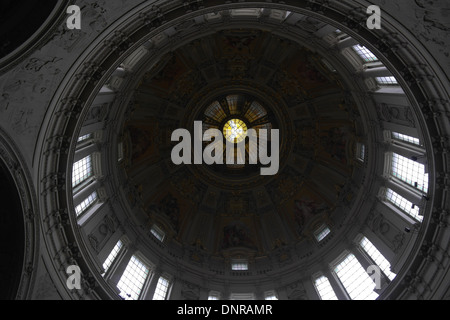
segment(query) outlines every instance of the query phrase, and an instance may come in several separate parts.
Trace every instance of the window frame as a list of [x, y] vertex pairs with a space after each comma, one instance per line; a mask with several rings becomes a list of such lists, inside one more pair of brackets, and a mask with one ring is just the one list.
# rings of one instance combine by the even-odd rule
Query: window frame
[[[213, 290], [211, 290], [208, 295], [208, 300], [221, 300], [221, 292]], [[217, 299], [214, 299], [215, 298]]]
[[86, 144], [92, 141], [94, 137], [94, 134], [91, 132], [79, 136], [77, 140], [77, 147], [81, 146], [82, 145]]
[[256, 299], [255, 294], [254, 292], [250, 292], [246, 293], [231, 293], [230, 296], [229, 300], [254, 300]]
[[361, 142], [357, 142], [356, 145], [356, 152], [355, 156], [357, 160], [363, 163], [366, 161], [367, 151], [366, 144]]
[[270, 301], [271, 300], [279, 300], [278, 297], [278, 296], [275, 290], [269, 290], [264, 292], [264, 300]]
[[[320, 300], [326, 300], [324, 301], [333, 300], [339, 300], [333, 287], [328, 277], [321, 273], [319, 273], [312, 276], [312, 283]], [[318, 287], [316, 283], [317, 281], [318, 280], [322, 278], [325, 278], [329, 284], [329, 288], [330, 288], [333, 295], [336, 299], [323, 299], [323, 296], [322, 296]]]
[[[129, 260], [128, 261], [126, 266], [118, 281], [116, 286], [119, 291], [119, 296], [123, 298], [125, 300], [140, 300], [144, 298], [146, 296], [150, 282], [152, 278], [153, 270], [153, 268], [139, 252], [135, 252], [137, 253], [132, 254]], [[136, 299], [129, 299], [125, 298], [121, 295], [122, 291], [122, 290], [119, 286], [127, 270], [130, 263], [133, 258], [139, 261], [143, 266], [147, 268], [148, 271], [145, 277], [143, 282], [141, 282], [141, 286], [140, 291]]]
[[[394, 151], [390, 151], [385, 158], [386, 164], [385, 169], [386, 167], [386, 174], [392, 179], [397, 182], [401, 185], [407, 186], [410, 190], [414, 190], [415, 193], [420, 195], [427, 194], [429, 189], [429, 176], [426, 171], [427, 169], [426, 165], [417, 161], [412, 160], [401, 154]], [[423, 165], [424, 177], [420, 177], [417, 175], [418, 180], [426, 180], [427, 184], [422, 186], [423, 190], [414, 185], [420, 181], [415, 181], [415, 182], [411, 180], [411, 184], [406, 180], [402, 179], [400, 176], [394, 175], [394, 155], [399, 156], [399, 161], [403, 161], [402, 158], [406, 159], [405, 162], [411, 164], [413, 167], [416, 163], [419, 167]], [[408, 173], [408, 178], [412, 174]], [[414, 171], [412, 176], [414, 177]], [[403, 164], [400, 165], [404, 166]]]
[[[91, 153], [72, 163], [72, 188], [75, 192], [81, 189], [92, 181], [95, 175], [94, 169], [94, 165], [93, 154]], [[87, 174], [83, 174], [79, 175], [85, 170], [80, 169], [80, 167], [84, 167], [85, 165], [88, 169], [88, 173]], [[86, 163], [79, 164], [79, 163], [87, 158], [89, 159], [84, 162]], [[77, 176], [81, 176], [83, 178], [77, 178]], [[79, 166], [75, 169], [75, 165]], [[78, 182], [75, 183], [74, 180]]]
[[[168, 300], [168, 296], [169, 297], [172, 285], [172, 278], [170, 275], [164, 274], [159, 276], [156, 284], [155, 289], [153, 293], [152, 300], [164, 300]], [[161, 279], [165, 280], [167, 282], [167, 286], [165, 286], [165, 292], [163, 298], [161, 299], [160, 298], [156, 299], [155, 298], [156, 295], [160, 295], [162, 297], [158, 291], [159, 289], [160, 291], [160, 287], [159, 287]]]
[[[366, 280], [362, 280], [365, 281], [370, 280], [373, 284], [375, 289], [375, 284], [370, 278], [370, 277], [364, 267], [358, 259], [356, 255], [352, 252], [348, 250], [345, 250], [334, 262], [332, 265], [332, 274], [333, 274], [340, 285], [342, 289], [349, 298], [351, 300], [361, 300], [363, 299], [353, 298], [352, 299], [352, 295], [353, 291], [350, 292], [348, 287], [346, 286], [336, 270], [336, 268], [342, 264], [348, 257], [353, 256], [353, 257], [356, 262], [362, 269], [367, 276]], [[372, 293], [368, 293], [367, 296], [371, 296], [373, 294], [377, 295], [377, 298], [373, 299], [376, 300], [379, 296], [376, 292], [372, 290], [374, 292]], [[358, 286], [358, 287], [361, 286], [361, 282]], [[353, 284], [354, 280], [353, 280], [351, 284]]]
[[[102, 276], [103, 278], [107, 278], [110, 273], [114, 272], [115, 267], [121, 259], [126, 251], [128, 249], [126, 248], [127, 242], [124, 238], [119, 238], [119, 239], [113, 247], [108, 255], [104, 260], [102, 264], [103, 272], [102, 271]], [[121, 245], [114, 256], [113, 256], [111, 260], [110, 258], [113, 254], [114, 249], [115, 250], [119, 243], [121, 243]], [[105, 270], [105, 263], [106, 265], [108, 259], [110, 259], [109, 265]]]
[[[390, 281], [394, 280], [396, 276], [396, 274], [389, 270], [389, 275], [382, 266], [378, 263], [377, 262], [373, 256], [365, 249], [361, 243], [365, 240], [378, 252], [379, 256], [383, 260], [389, 264], [389, 268], [393, 266], [392, 265], [389, 261], [382, 253], [374, 243], [366, 236], [362, 234], [361, 234], [357, 237], [356, 242], [356, 244], [361, 254], [366, 257], [366, 259], [372, 263], [380, 268], [380, 270], [384, 277]], [[393, 276], [391, 280], [391, 278], [392, 274]]]
[[[422, 143], [420, 139], [416, 137], [412, 136], [396, 131], [389, 131], [390, 133], [390, 137], [393, 141], [398, 143], [403, 144], [409, 147], [409, 146], [420, 147], [422, 146]], [[409, 141], [410, 140], [417, 140], [417, 142], [418, 143]], [[397, 137], [394, 135], [398, 135]]]
[[[414, 203], [395, 190], [396, 189], [389, 186], [385, 187], [384, 186], [381, 192], [382, 192], [382, 199], [384, 204], [404, 218], [406, 217], [408, 222], [418, 223], [422, 223], [423, 219], [423, 215], [421, 215], [421, 209], [419, 205]], [[396, 203], [390, 199], [389, 199], [387, 194], [389, 190], [390, 190], [403, 200], [411, 204], [411, 208], [413, 204], [415, 206], [418, 208], [417, 214], [417, 216], [414, 214], [412, 214], [401, 207]], [[421, 219], [418, 219], [417, 217], [421, 217]]]
[[[314, 232], [314, 236], [317, 242], [320, 243], [326, 239], [331, 233], [331, 230], [329, 226], [324, 223], [325, 224], [321, 224]], [[328, 231], [320, 240], [318, 236], [322, 234], [325, 230], [329, 230]]]
[[[100, 200], [99, 195], [97, 190], [93, 190], [89, 195], [78, 204], [74, 208], [77, 219], [78, 218], [82, 217], [87, 212], [96, 204], [100, 202]], [[81, 207], [85, 206], [80, 210], [82, 211], [77, 212], [77, 208]], [[83, 203], [87, 202], [87, 204]]]
[[[166, 233], [156, 224], [153, 224], [151, 228], [150, 229], [150, 233], [154, 238], [162, 243], [163, 243], [166, 237]], [[158, 237], [161, 236], [161, 239]]]
[[[361, 60], [363, 64], [374, 63], [380, 62], [379, 58], [365, 46], [360, 44], [358, 44], [351, 46], [351, 47], [353, 51]], [[375, 59], [374, 60], [371, 56], [375, 57]], [[365, 51], [366, 49], [367, 53], [363, 51]], [[357, 49], [354, 47], [358, 47]]]
[[378, 86], [385, 86], [389, 87], [394, 86], [399, 86], [398, 80], [393, 76], [392, 75], [390, 76], [380, 76], [374, 77], [375, 81], [376, 82]]
[[[231, 259], [231, 267], [230, 265], [231, 271], [249, 271], [249, 261], [246, 259]], [[240, 268], [236, 269], [233, 267], [238, 266], [244, 266], [245, 264], [246, 268], [247, 269], [242, 269]]]

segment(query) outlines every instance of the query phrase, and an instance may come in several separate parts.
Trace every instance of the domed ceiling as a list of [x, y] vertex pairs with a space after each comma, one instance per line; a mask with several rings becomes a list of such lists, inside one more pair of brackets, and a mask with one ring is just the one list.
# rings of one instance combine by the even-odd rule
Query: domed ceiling
[[[356, 144], [361, 133], [358, 124], [359, 112], [338, 74], [327, 67], [316, 53], [265, 31], [237, 29], [221, 31], [190, 43], [164, 56], [148, 70], [136, 89], [135, 99], [123, 128], [125, 159], [122, 163], [128, 176], [128, 183], [136, 190], [129, 195], [130, 204], [142, 208], [149, 227], [155, 223], [163, 230], [170, 241], [189, 246], [196, 245], [206, 254], [222, 257], [239, 256], [255, 257], [267, 255], [278, 248], [304, 242], [313, 245], [315, 231], [325, 223], [334, 232], [342, 210], [335, 210], [344, 205], [349, 207], [355, 195], [347, 190], [358, 165], [354, 160]], [[171, 133], [180, 127], [192, 131], [195, 120], [203, 122], [203, 131], [209, 128], [226, 129], [227, 125], [241, 123], [248, 129], [253, 128], [280, 129], [280, 166], [276, 175], [259, 175], [259, 165], [246, 163], [242, 165], [173, 164], [170, 151], [178, 142], [171, 141]]]

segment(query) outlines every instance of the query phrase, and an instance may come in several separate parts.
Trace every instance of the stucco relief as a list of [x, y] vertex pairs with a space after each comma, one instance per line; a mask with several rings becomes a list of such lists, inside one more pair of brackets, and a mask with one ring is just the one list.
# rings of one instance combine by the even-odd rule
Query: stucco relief
[[61, 76], [62, 58], [39, 53], [36, 56], [26, 59], [16, 71], [2, 81], [3, 85], [0, 90], [0, 114], [3, 114], [0, 121], [4, 123], [3, 127], [10, 128], [13, 134], [26, 135], [32, 135], [36, 134], [40, 127], [46, 106], [48, 105], [49, 99], [47, 95], [51, 93], [52, 87], [59, 83], [59, 77]]
[[61, 77], [72, 64], [77, 55], [72, 53], [75, 49], [80, 52], [101, 32], [120, 15], [129, 10], [130, 1], [122, 0], [114, 1], [80, 1], [76, 4], [82, 9], [82, 30], [67, 30], [64, 20], [57, 30], [45, 44], [31, 56], [22, 62], [11, 72], [0, 77], [0, 126], [7, 129], [11, 134], [23, 136], [34, 136], [38, 133], [52, 94], [61, 82]]
[[[398, 1], [383, 0], [373, 1], [373, 3], [380, 6], [382, 13], [391, 13], [404, 24], [409, 31], [416, 37], [430, 50], [435, 51], [436, 59], [442, 63], [446, 60], [449, 66], [449, 53], [447, 45], [443, 39], [448, 38], [448, 34], [450, 30], [450, 3], [446, 0], [420, 0], [408, 1], [408, 6], [401, 6]], [[401, 12], [401, 15], [397, 14], [398, 12]]]
[[442, 40], [447, 37], [450, 30], [450, 6], [448, 1], [444, 0], [415, 0], [416, 7], [415, 8], [415, 18], [416, 23], [412, 31], [419, 36], [423, 42], [431, 42], [439, 46], [439, 52], [449, 58], [449, 52], [446, 48], [446, 43]]

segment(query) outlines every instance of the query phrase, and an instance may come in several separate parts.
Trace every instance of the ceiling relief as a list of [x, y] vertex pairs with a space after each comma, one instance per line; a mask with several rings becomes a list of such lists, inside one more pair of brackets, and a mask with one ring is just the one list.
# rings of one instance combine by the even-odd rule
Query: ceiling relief
[[169, 185], [167, 185], [158, 193], [154, 197], [144, 211], [148, 214], [149, 221], [154, 222], [169, 228], [166, 232], [173, 235], [175, 239], [179, 239], [182, 226], [187, 223], [190, 217], [195, 211], [197, 208], [194, 204]]
[[159, 127], [157, 122], [153, 120], [154, 121], [149, 121], [149, 125], [142, 126], [136, 125], [132, 125], [128, 126], [128, 131], [127, 133], [133, 147], [131, 150], [131, 163], [133, 164], [143, 160], [144, 159], [148, 161], [147, 163], [150, 164], [154, 163], [158, 160], [159, 156], [159, 151], [158, 147], [159, 141], [158, 137], [159, 133]]
[[279, 91], [287, 101], [289, 105], [304, 101], [308, 99], [321, 97], [326, 91], [339, 88], [337, 84], [329, 80], [320, 70], [322, 67], [318, 58], [313, 54], [305, 49], [297, 50], [292, 56], [288, 56], [274, 75], [269, 85]]
[[[196, 40], [166, 55], [148, 71], [135, 92], [136, 103], [124, 128], [128, 158], [125, 166], [129, 181], [139, 190], [141, 205], [148, 220], [159, 224], [168, 237], [192, 251], [192, 261], [199, 264], [207, 255], [218, 258], [267, 256], [273, 253], [286, 263], [290, 261], [289, 247], [302, 243], [310, 243], [316, 228], [326, 222], [329, 226], [336, 217], [336, 208], [352, 203], [352, 192], [344, 192], [355, 168], [355, 148], [358, 138], [354, 119], [360, 116], [352, 99], [342, 88], [339, 77], [324, 66], [316, 54], [266, 32], [253, 30], [227, 30]], [[239, 137], [239, 128], [247, 129], [276, 128], [280, 130], [280, 169], [274, 176], [262, 176], [250, 165], [235, 166], [221, 165], [176, 165], [171, 162], [171, 150], [178, 143], [170, 141], [171, 134], [177, 127], [192, 130], [194, 121], [203, 121], [203, 132], [213, 127], [235, 139]]]
[[238, 220], [231, 218], [223, 219], [222, 225], [220, 229], [221, 233], [221, 239], [219, 249], [225, 251], [234, 248], [245, 248], [254, 251], [258, 250], [256, 239], [257, 231], [254, 223], [252, 218], [248, 217], [245, 217]]
[[257, 60], [257, 54], [255, 54], [261, 44], [261, 32], [253, 30], [248, 31], [246, 30], [235, 30], [231, 31], [223, 31], [221, 37], [216, 38], [219, 54], [215, 57], [227, 66], [227, 71], [232, 80], [236, 80], [245, 78], [249, 76], [249, 67], [256, 58]]
[[348, 173], [351, 169], [354, 152], [355, 144], [357, 140], [355, 131], [351, 123], [338, 121], [316, 122], [314, 127], [311, 123], [302, 126], [304, 122], [298, 120], [296, 128], [296, 142], [294, 148], [295, 152], [306, 157], [315, 157], [326, 163], [337, 166], [342, 170]]
[[310, 235], [314, 230], [308, 230], [308, 228], [316, 226], [318, 221], [323, 221], [327, 215], [332, 211], [330, 206], [321, 195], [314, 192], [306, 186], [304, 186], [292, 197], [283, 204], [284, 210], [280, 210], [286, 217], [290, 224], [293, 232], [299, 237], [303, 235], [306, 229]]

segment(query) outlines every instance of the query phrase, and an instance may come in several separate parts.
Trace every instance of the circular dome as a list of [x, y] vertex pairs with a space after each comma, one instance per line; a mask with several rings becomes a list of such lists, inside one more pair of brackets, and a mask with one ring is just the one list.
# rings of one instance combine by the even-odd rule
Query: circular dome
[[[141, 11], [136, 15], [145, 25], [132, 25], [127, 33], [118, 33], [104, 41], [110, 49], [90, 56], [93, 60], [78, 67], [76, 81], [87, 81], [81, 85], [70, 84], [54, 120], [65, 130], [80, 133], [70, 141], [69, 156], [42, 162], [50, 168], [57, 165], [72, 171], [73, 179], [67, 181], [68, 192], [54, 201], [46, 201], [49, 211], [67, 200], [73, 237], [86, 260], [85, 270], [94, 270], [88, 256], [106, 262], [104, 287], [126, 292], [117, 270], [125, 270], [127, 262], [147, 266], [156, 279], [180, 282], [179, 298], [199, 298], [206, 291], [222, 292], [229, 299], [230, 292], [269, 291], [274, 287], [290, 299], [320, 296], [309, 289], [309, 281], [326, 278], [334, 282], [333, 289], [346, 287], [345, 279], [339, 278], [340, 267], [359, 262], [362, 269], [371, 259], [360, 253], [373, 243], [385, 253], [397, 278], [385, 271], [383, 289], [386, 297], [400, 287], [399, 282], [407, 277], [402, 268], [414, 264], [406, 256], [419, 254], [414, 238], [404, 234], [408, 229], [413, 236], [421, 225], [428, 227], [432, 206], [429, 195], [435, 191], [426, 178], [434, 175], [433, 160], [427, 163], [425, 155], [433, 155], [428, 121], [418, 105], [424, 106], [421, 92], [399, 57], [414, 60], [411, 55], [395, 51], [376, 41], [380, 36], [367, 32], [355, 33], [351, 27], [358, 23], [336, 8], [336, 14], [318, 13], [316, 7], [299, 8], [269, 3], [263, 8], [251, 8], [255, 3], [229, 4], [229, 8], [217, 7], [204, 0], [205, 8], [172, 13], [170, 24], [163, 22], [162, 15]], [[263, 176], [252, 166], [235, 167], [224, 164], [213, 166], [195, 162], [195, 141], [185, 163], [178, 165], [171, 160], [171, 152], [176, 144], [171, 134], [180, 127], [195, 136], [195, 121], [203, 121], [202, 134], [213, 125], [222, 132], [228, 121], [236, 119], [243, 121], [249, 130], [257, 125], [268, 125], [280, 131], [279, 166], [274, 175]], [[249, 119], [245, 116], [252, 104], [237, 103], [234, 110], [231, 97], [257, 103], [268, 115]], [[110, 261], [120, 267], [110, 269], [104, 257], [115, 252], [127, 252]], [[344, 300], [355, 297], [340, 288], [335, 294]], [[406, 179], [402, 168], [413, 168], [413, 179]], [[98, 270], [92, 275], [101, 282], [103, 275]], [[365, 298], [377, 296], [371, 288]], [[54, 177], [45, 167], [43, 176]], [[98, 226], [83, 227], [96, 220]], [[102, 217], [94, 215], [102, 208]], [[223, 112], [226, 116], [212, 121]]]
[[[364, 168], [356, 160], [356, 145], [362, 138], [363, 130], [357, 105], [347, 93], [343, 78], [332, 72], [314, 52], [293, 42], [258, 29], [228, 29], [209, 34], [182, 45], [152, 62], [137, 85], [136, 93], [123, 125], [124, 147], [125, 152], [122, 164], [126, 173], [124, 181], [131, 192], [126, 198], [132, 207], [141, 209], [132, 211], [135, 219], [166, 232], [165, 242], [174, 241], [185, 247], [200, 243], [202, 260], [206, 262], [216, 258], [219, 267], [226, 270], [231, 258], [262, 259], [282, 249], [298, 247], [298, 254], [302, 256], [318, 250], [315, 234], [324, 226], [334, 229], [327, 240], [337, 235], [346, 210], [350, 210], [363, 183]], [[201, 123], [202, 153], [209, 146], [220, 146], [215, 151], [223, 154], [223, 162], [209, 164], [196, 160], [196, 123]], [[191, 140], [183, 153], [184, 163], [175, 165], [172, 159], [172, 150], [182, 142], [173, 140], [172, 132], [181, 127], [190, 131]], [[270, 48], [274, 57], [285, 57], [264, 75], [255, 71], [269, 68], [264, 57]], [[225, 138], [212, 140], [211, 128], [220, 131]], [[261, 169], [270, 167], [274, 170], [272, 174], [263, 176]], [[211, 74], [201, 71], [207, 60]], [[197, 266], [199, 261], [190, 259], [185, 263]], [[209, 43], [208, 51], [203, 48], [202, 43]], [[280, 133], [272, 137], [275, 129]], [[237, 146], [243, 140], [242, 149]]]

